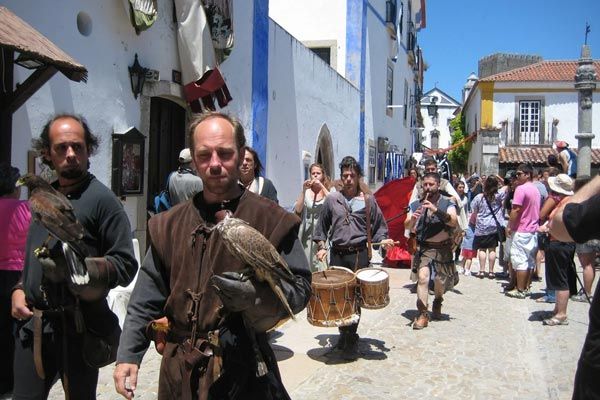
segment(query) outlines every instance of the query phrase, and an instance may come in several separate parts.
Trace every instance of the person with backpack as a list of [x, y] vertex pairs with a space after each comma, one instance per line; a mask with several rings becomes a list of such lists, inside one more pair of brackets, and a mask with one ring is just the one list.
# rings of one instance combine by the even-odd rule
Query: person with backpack
[[572, 178], [576, 178], [577, 172], [577, 156], [569, 147], [568, 143], [561, 140], [554, 143], [555, 148], [558, 153], [558, 161], [562, 167], [562, 171], [570, 177]]
[[203, 190], [203, 183], [201, 178], [197, 176], [195, 171], [192, 167], [192, 158], [189, 148], [184, 148], [179, 155], [179, 162], [180, 164], [177, 170], [170, 174], [168, 181], [168, 188], [171, 206], [174, 206], [191, 198], [197, 193]]

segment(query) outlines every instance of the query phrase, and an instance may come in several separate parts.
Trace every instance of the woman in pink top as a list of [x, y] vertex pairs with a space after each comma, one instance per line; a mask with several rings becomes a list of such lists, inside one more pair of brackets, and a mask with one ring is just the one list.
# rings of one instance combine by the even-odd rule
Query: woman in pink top
[[11, 392], [13, 384], [13, 371], [12, 367], [14, 343], [13, 330], [13, 321], [11, 315], [11, 297], [12, 289], [20, 278], [25, 256], [25, 245], [31, 217], [28, 202], [19, 200], [21, 190], [15, 186], [17, 180], [19, 176], [19, 170], [3, 162], [0, 166], [0, 218], [1, 222], [0, 227], [0, 284], [0, 341], [7, 350], [6, 355], [0, 358], [0, 395]]

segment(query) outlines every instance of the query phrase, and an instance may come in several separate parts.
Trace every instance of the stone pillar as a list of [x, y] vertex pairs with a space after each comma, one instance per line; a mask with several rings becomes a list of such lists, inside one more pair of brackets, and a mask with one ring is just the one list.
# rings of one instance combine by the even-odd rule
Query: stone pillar
[[591, 144], [592, 140], [595, 136], [592, 132], [592, 120], [593, 92], [596, 87], [596, 80], [597, 76], [591, 55], [590, 49], [588, 45], [583, 45], [575, 78], [575, 87], [578, 92], [578, 134], [575, 136], [578, 141], [577, 176], [590, 175], [591, 167]]
[[493, 128], [482, 128], [478, 134], [478, 140], [481, 140], [481, 146], [480, 174], [485, 175], [498, 175], [499, 171], [499, 142], [501, 129]]

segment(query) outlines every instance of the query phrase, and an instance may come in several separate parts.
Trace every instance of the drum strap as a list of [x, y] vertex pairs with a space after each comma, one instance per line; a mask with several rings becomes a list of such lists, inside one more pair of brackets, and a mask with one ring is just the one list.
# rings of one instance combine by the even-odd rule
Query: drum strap
[[366, 194], [364, 195], [365, 199], [366, 220], [367, 246], [367, 250], [369, 262], [371, 260], [372, 254], [372, 249], [371, 242], [372, 244], [371, 227], [371, 215], [370, 196]]

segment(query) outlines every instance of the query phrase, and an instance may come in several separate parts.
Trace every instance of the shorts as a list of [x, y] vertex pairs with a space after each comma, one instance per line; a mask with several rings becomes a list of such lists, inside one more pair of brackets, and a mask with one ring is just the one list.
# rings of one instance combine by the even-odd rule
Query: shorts
[[533, 270], [535, 266], [535, 258], [537, 250], [537, 233], [532, 233], [516, 232], [512, 235], [512, 239], [510, 247], [510, 260], [512, 264], [512, 268], [516, 271], [524, 271], [529, 269]]
[[498, 245], [498, 236], [496, 232], [491, 234], [479, 236], [475, 236], [473, 243], [473, 249], [477, 250], [482, 249], [495, 249]]
[[593, 239], [581, 244], [580, 243], [576, 244], [576, 253], [579, 254], [585, 254], [596, 253], [600, 252], [600, 240], [594, 239]]
[[568, 277], [570, 268], [574, 268], [574, 263], [573, 259], [575, 252], [575, 247], [573, 243], [568, 243], [556, 241], [550, 241], [546, 247], [545, 253], [545, 257], [547, 288], [553, 290], [569, 290], [569, 286]]
[[462, 249], [461, 252], [461, 256], [465, 259], [473, 259], [476, 255], [477, 254], [476, 250], [468, 249]]

